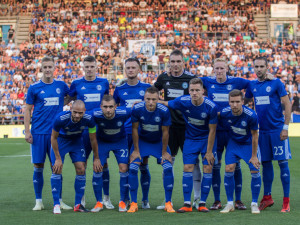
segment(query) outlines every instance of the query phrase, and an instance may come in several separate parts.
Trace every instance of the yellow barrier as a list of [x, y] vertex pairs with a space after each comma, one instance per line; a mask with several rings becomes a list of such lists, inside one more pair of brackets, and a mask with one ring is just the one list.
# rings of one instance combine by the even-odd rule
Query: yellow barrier
[[[0, 138], [3, 138], [7, 135], [8, 138], [25, 138], [25, 136], [24, 125], [0, 125]], [[289, 128], [289, 136], [292, 137], [300, 137], [300, 123], [290, 123]]]

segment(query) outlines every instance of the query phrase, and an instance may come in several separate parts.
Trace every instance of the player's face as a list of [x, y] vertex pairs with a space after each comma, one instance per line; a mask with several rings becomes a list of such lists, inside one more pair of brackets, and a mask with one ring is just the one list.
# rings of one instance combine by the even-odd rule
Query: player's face
[[140, 73], [140, 68], [137, 62], [131, 61], [133, 62], [127, 62], [125, 66], [125, 71], [128, 79], [133, 79], [137, 78], [139, 71]]
[[242, 108], [244, 101], [243, 101], [241, 96], [233, 96], [235, 97], [230, 97], [229, 102], [229, 104], [234, 115], [235, 114], [239, 114], [242, 110]]
[[224, 62], [216, 62], [214, 65], [214, 72], [217, 80], [222, 80], [226, 79], [227, 67], [226, 63]]
[[51, 61], [46, 61], [48, 62], [43, 62], [42, 65], [42, 70], [44, 78], [50, 79], [53, 78], [53, 74], [55, 69], [55, 66], [53, 62]]
[[96, 67], [96, 62], [84, 62], [84, 68], [85, 76], [86, 80], [94, 80], [96, 76], [97, 66]]
[[178, 73], [182, 72], [182, 71], [184, 67], [184, 62], [182, 56], [178, 55], [171, 55], [170, 60], [169, 58], [169, 63], [171, 72]]
[[115, 111], [117, 106], [114, 100], [110, 100], [112, 101], [103, 101], [101, 105], [101, 108], [105, 117], [108, 119], [112, 119], [115, 115]]
[[154, 94], [147, 92], [146, 91], [144, 98], [146, 106], [146, 109], [149, 111], [153, 111], [157, 108], [156, 107], [159, 97], [157, 93], [152, 93]]
[[191, 97], [192, 101], [197, 101], [201, 99], [203, 95], [203, 87], [199, 84], [190, 84], [189, 91], [189, 93]]
[[84, 106], [76, 105], [77, 106], [73, 106], [71, 110], [72, 115], [71, 113], [71, 115], [72, 121], [76, 123], [80, 121], [85, 113], [85, 111], [86, 111]]
[[254, 70], [258, 78], [263, 78], [266, 74], [267, 73], [267, 69], [268, 69], [265, 61], [263, 60], [255, 60], [254, 63]]

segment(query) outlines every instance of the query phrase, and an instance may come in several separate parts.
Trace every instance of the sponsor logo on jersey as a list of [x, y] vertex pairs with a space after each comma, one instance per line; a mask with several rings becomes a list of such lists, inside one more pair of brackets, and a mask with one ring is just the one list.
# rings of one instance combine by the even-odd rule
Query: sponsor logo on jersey
[[228, 120], [228, 123], [232, 123], [232, 121], [230, 120]]
[[144, 90], [140, 90], [139, 92], [140, 96], [144, 96], [145, 95], [145, 91]]
[[127, 92], [124, 92], [123, 95], [128, 95]]
[[211, 88], [215, 88], [214, 84], [213, 86], [212, 84]]
[[50, 106], [59, 105], [59, 97], [51, 97], [47, 98], [44, 98], [44, 106]]
[[265, 105], [270, 104], [270, 100], [269, 96], [257, 96], [259, 97], [255, 97], [255, 104], [258, 105]]
[[161, 118], [159, 117], [155, 117], [155, 121], [158, 122], [162, 121], [161, 120]]
[[81, 90], [85, 90], [86, 89], [83, 85], [81, 89]]
[[120, 129], [105, 129], [103, 130], [105, 134], [110, 135], [114, 135], [120, 132], [122, 130]]
[[218, 102], [228, 102], [229, 100], [229, 96], [228, 94], [214, 93], [213, 94], [213, 101]]
[[188, 84], [189, 83], [185, 82], [182, 84], [182, 88], [187, 89], [188, 88]]
[[188, 117], [188, 123], [198, 126], [205, 125], [205, 121], [203, 120], [199, 120], [194, 118]]
[[56, 91], [57, 94], [60, 94], [61, 92], [60, 88], [57, 88]]
[[137, 102], [141, 102], [141, 99], [127, 99], [129, 100], [125, 100], [126, 104], [126, 108], [130, 108], [134, 105], [133, 104]]
[[186, 110], [186, 113], [190, 113], [190, 111], [188, 110]]
[[101, 85], [98, 85], [96, 86], [97, 90], [100, 90], [98, 91], [102, 90], [102, 86]]
[[98, 93], [96, 94], [84, 94], [84, 102], [100, 102], [100, 94]]
[[172, 98], [176, 98], [181, 96], [184, 95], [184, 91], [183, 90], [173, 89], [168, 89], [167, 96], [168, 97]]
[[44, 94], [45, 92], [43, 90], [39, 93], [41, 94]]
[[255, 89], [254, 87], [253, 92], [257, 92], [256, 87]]
[[232, 131], [237, 134], [242, 135], [247, 135], [246, 129], [236, 127], [232, 126], [231, 127]]
[[170, 85], [169, 81], [168, 83], [167, 81], [166, 85]]
[[143, 116], [139, 119], [144, 120], [145, 120], [145, 118]]
[[146, 124], [142, 124], [142, 129], [146, 131], [152, 132], [159, 131], [159, 125]]

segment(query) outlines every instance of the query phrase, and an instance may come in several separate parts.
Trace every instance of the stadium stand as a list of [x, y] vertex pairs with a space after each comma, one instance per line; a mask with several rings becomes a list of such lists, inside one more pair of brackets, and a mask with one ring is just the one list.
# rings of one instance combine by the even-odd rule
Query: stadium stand
[[[57, 0], [43, 1], [42, 5], [39, 0], [11, 1], [1, 0], [0, 20], [15, 21], [15, 25], [4, 31], [0, 25], [0, 124], [22, 124], [23, 120], [24, 102], [29, 85], [42, 77], [40, 59], [46, 55], [53, 56], [56, 61], [55, 77], [65, 81], [69, 86], [74, 78], [83, 77], [82, 62], [87, 55], [95, 55], [98, 63], [98, 75], [109, 79], [112, 93], [117, 82], [124, 78], [123, 71], [123, 63], [125, 58], [130, 56], [137, 57], [141, 62], [143, 71], [140, 75], [140, 80], [153, 84], [159, 73], [166, 69], [169, 52], [175, 48], [181, 49], [184, 54], [186, 69], [199, 76], [212, 76], [212, 66], [214, 58], [225, 57], [229, 60], [229, 75], [251, 79], [256, 79], [253, 67], [253, 59], [258, 56], [265, 56], [269, 59], [270, 72], [284, 82], [293, 106], [293, 114], [300, 114], [299, 104], [300, 82], [300, 50], [298, 42], [300, 38], [300, 24], [294, 28], [292, 35], [286, 31], [280, 39], [271, 39], [263, 35], [262, 26], [257, 20], [262, 14], [263, 18], [269, 16], [271, 3], [278, 3], [278, 0], [246, 0], [242, 1], [234, 0], [196, 0], [188, 1], [180, 0], [176, 1], [156, 0], [111, 1], [107, 0], [67, 0], [63, 1]], [[126, 50], [128, 40], [147, 39], [155, 38], [158, 44], [155, 55], [148, 59], [141, 53], [130, 53]], [[288, 0], [287, 3], [299, 4], [296, 0]], [[25, 38], [19, 37], [25, 34]]]

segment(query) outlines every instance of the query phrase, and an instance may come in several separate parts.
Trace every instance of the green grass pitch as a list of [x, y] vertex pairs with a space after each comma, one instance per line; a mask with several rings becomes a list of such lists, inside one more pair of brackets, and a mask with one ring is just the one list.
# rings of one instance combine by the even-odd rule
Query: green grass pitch
[[[291, 212], [286, 214], [280, 213], [283, 195], [278, 165], [274, 163], [275, 173], [275, 177], [273, 185], [273, 198], [275, 202], [274, 206], [265, 210], [258, 215], [252, 215], [250, 212], [251, 194], [250, 185], [250, 175], [248, 167], [244, 162], [242, 163], [243, 175], [243, 186], [242, 199], [248, 208], [246, 211], [237, 211], [224, 215], [215, 210], [205, 214], [195, 211], [191, 213], [179, 214], [169, 214], [163, 211], [156, 210], [156, 206], [160, 204], [164, 198], [164, 192], [162, 182], [162, 167], [156, 164], [156, 160], [152, 158], [148, 161], [152, 178], [149, 197], [151, 208], [150, 210], [139, 210], [136, 214], [118, 213], [119, 187], [119, 175], [117, 165], [113, 154], [110, 155], [109, 164], [111, 178], [110, 189], [110, 194], [112, 202], [116, 208], [115, 210], [104, 210], [98, 213], [75, 213], [72, 211], [62, 211], [61, 215], [52, 215], [53, 201], [50, 186], [50, 168], [47, 162], [44, 174], [44, 178], [43, 201], [45, 206], [45, 210], [37, 212], [32, 211], [35, 202], [32, 181], [32, 175], [33, 167], [30, 161], [30, 156], [29, 145], [23, 139], [0, 139], [0, 224], [28, 224], [32, 225], [37, 224], [65, 224], [63, 225], [72, 224], [115, 224], [165, 224], [239, 224], [257, 224], [261, 225], [268, 224], [299, 224], [300, 214], [300, 154], [299, 150], [300, 142], [300, 138], [290, 138], [293, 158], [290, 162], [291, 178]], [[65, 161], [63, 172], [63, 201], [70, 205], [74, 205], [74, 186], [75, 170], [68, 155]], [[183, 198], [181, 182], [182, 178], [182, 158], [180, 153], [176, 159], [174, 170], [175, 174], [175, 182], [173, 194], [174, 209], [179, 209], [183, 203]], [[95, 205], [95, 200], [92, 188], [92, 164], [89, 160], [87, 174], [86, 197], [88, 210]], [[222, 178], [221, 201], [226, 204], [226, 198]], [[207, 202], [209, 207], [214, 201], [212, 189]], [[140, 187], [138, 198], [140, 207], [141, 193]], [[222, 164], [222, 174], [224, 174], [224, 164]], [[260, 200], [262, 195], [262, 188], [260, 198]]]

